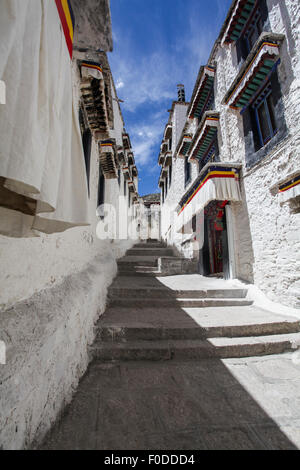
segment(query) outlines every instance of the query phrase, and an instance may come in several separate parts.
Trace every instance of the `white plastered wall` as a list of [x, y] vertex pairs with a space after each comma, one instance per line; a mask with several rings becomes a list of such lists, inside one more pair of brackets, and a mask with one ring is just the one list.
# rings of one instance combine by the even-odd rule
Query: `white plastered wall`
[[[99, 170], [98, 145], [93, 138], [91, 156], [89, 209], [92, 222], [89, 227], [71, 229], [59, 234], [46, 235], [42, 234], [35, 238], [19, 239], [0, 236], [0, 260], [2, 268], [0, 272], [0, 339], [6, 344], [6, 365], [0, 365], [0, 449], [20, 449], [29, 447], [34, 440], [39, 441], [55, 420], [63, 406], [69, 402], [81, 376], [85, 371], [89, 362], [88, 347], [94, 340], [94, 324], [106, 308], [107, 290], [117, 272], [116, 260], [123, 255], [133, 244], [133, 240], [99, 240], [96, 235], [96, 228], [99, 220], [96, 216]], [[117, 207], [118, 194], [123, 194], [123, 175], [119, 189], [118, 180], [106, 180], [105, 201]], [[79, 73], [75, 60], [73, 65], [74, 91], [79, 111]], [[123, 126], [118, 107], [114, 107], [115, 130], [121, 135]]]

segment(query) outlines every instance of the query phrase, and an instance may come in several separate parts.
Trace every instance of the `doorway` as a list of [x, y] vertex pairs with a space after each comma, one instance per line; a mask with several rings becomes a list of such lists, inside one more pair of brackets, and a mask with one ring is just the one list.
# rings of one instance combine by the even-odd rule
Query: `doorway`
[[229, 201], [213, 201], [207, 205], [204, 211], [204, 242], [202, 250], [200, 250], [199, 263], [199, 273], [205, 276], [212, 276], [221, 277], [226, 279], [230, 278], [229, 267], [228, 238], [227, 231], [227, 224], [225, 207]]

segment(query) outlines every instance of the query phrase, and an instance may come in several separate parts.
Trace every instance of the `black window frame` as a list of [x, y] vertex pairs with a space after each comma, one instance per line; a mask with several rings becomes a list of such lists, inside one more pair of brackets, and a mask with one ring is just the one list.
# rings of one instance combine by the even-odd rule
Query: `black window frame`
[[[105, 202], [105, 178], [102, 170], [101, 163], [99, 163], [99, 172], [98, 183], [97, 202], [97, 208], [104, 204]], [[103, 219], [104, 217], [104, 215], [100, 215], [100, 218]]]
[[[253, 103], [252, 107], [254, 110], [257, 128], [260, 144], [260, 148], [264, 147], [267, 143], [271, 141], [273, 137], [277, 134], [278, 130], [278, 126], [276, 118], [272, 95], [273, 93], [272, 88], [270, 80]], [[269, 132], [268, 136], [264, 139], [263, 132], [263, 128], [260, 116], [259, 110], [262, 106], [264, 110], [266, 118], [266, 122]]]
[[[243, 34], [243, 38], [245, 42], [246, 49], [248, 53], [249, 54], [260, 35], [263, 31], [263, 18], [261, 10], [259, 6], [259, 4], [253, 13], [247, 25]], [[255, 38], [254, 40], [250, 39], [253, 37], [253, 33], [255, 33]]]
[[81, 133], [81, 137], [83, 149], [85, 163], [87, 182], [88, 196], [90, 199], [90, 167], [91, 161], [92, 139], [92, 133], [89, 127], [86, 127], [84, 119], [84, 112], [82, 108], [80, 106], [79, 113], [79, 121]]
[[185, 188], [191, 181], [192, 173], [191, 168], [191, 164], [188, 160], [189, 157], [185, 157], [184, 164], [185, 183]]
[[[240, 63], [241, 59], [246, 60], [254, 45], [260, 35], [264, 31], [270, 31], [269, 16], [268, 6], [266, 0], [258, 0], [256, 4], [250, 17], [244, 27], [239, 38], [236, 42], [237, 63]], [[256, 32], [254, 41], [250, 41], [251, 33], [255, 30]]]
[[171, 187], [172, 181], [172, 162], [169, 167], [169, 172], [168, 177], [169, 175], [169, 188]]

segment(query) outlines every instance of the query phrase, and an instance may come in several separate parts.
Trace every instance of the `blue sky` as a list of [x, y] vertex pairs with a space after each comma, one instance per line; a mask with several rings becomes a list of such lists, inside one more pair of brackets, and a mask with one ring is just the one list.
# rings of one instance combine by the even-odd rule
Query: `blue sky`
[[139, 173], [139, 194], [143, 195], [158, 191], [158, 180], [160, 169], [157, 164], [158, 155], [165, 125], [168, 119], [168, 110], [177, 98], [177, 83], [184, 83], [186, 92], [186, 101], [190, 99], [200, 65], [206, 64], [212, 47], [227, 13], [232, 0], [111, 0], [111, 7], [114, 49], [109, 55], [109, 59], [119, 98], [125, 101], [121, 105], [127, 131], [130, 136]]

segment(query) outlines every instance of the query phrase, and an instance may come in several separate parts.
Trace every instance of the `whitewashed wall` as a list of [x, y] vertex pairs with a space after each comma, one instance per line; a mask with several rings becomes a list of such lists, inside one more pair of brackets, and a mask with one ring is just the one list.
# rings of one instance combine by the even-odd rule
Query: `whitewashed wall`
[[[272, 300], [295, 307], [300, 307], [299, 255], [300, 245], [300, 222], [299, 214], [292, 214], [287, 204], [280, 205], [278, 195], [272, 195], [271, 188], [286, 176], [300, 167], [299, 136], [300, 98], [300, 83], [299, 32], [300, 10], [299, 3], [291, 0], [284, 2], [276, 0], [267, 0], [272, 33], [284, 33], [286, 39], [280, 48], [281, 63], [277, 69], [283, 97], [285, 118], [288, 129], [288, 136], [275, 147], [262, 160], [249, 170], [244, 169], [242, 181], [242, 189], [244, 193], [244, 203], [232, 205], [235, 218], [235, 230], [237, 269], [238, 277], [253, 282]], [[216, 57], [217, 69], [215, 86], [216, 96], [216, 109], [221, 112], [221, 135], [219, 140], [221, 159], [225, 161], [236, 161], [245, 163], [245, 149], [242, 116], [221, 105], [222, 100], [238, 71], [235, 47], [226, 47], [218, 50]]]
[[[134, 242], [130, 240], [99, 240], [96, 235], [96, 228], [99, 220], [96, 216], [99, 168], [98, 145], [93, 139], [91, 157], [89, 210], [92, 223], [89, 227], [71, 229], [62, 233], [25, 239], [17, 239], [0, 236], [0, 260], [2, 268], [0, 272], [0, 340], [5, 341], [7, 353], [6, 365], [0, 365], [0, 449], [19, 449], [28, 447], [34, 440], [39, 440], [54, 422], [63, 406], [70, 400], [80, 378], [85, 371], [89, 362], [88, 349], [94, 338], [94, 324], [105, 309], [108, 288], [117, 272], [117, 261]], [[118, 208], [118, 198], [124, 187], [122, 174], [120, 188], [117, 180], [106, 181], [105, 197], [107, 201]], [[115, 132], [119, 143], [124, 124], [118, 106], [114, 106]], [[74, 94], [79, 105], [79, 77], [77, 67], [74, 63]], [[123, 212], [126, 219], [127, 213]]]
[[[267, 0], [271, 32], [284, 34], [286, 38], [280, 48], [281, 63], [277, 69], [283, 97], [284, 112], [288, 133], [287, 137], [276, 146], [259, 162], [250, 169], [245, 169], [245, 158], [246, 154], [243, 121], [240, 115], [221, 104], [223, 99], [239, 70], [236, 54], [235, 45], [221, 47], [217, 46], [213, 60], [216, 66], [215, 86], [215, 109], [220, 112], [220, 127], [218, 137], [221, 161], [244, 163], [241, 178], [241, 187], [243, 199], [242, 203], [232, 203], [233, 231], [235, 249], [236, 277], [255, 284], [272, 300], [295, 307], [300, 307], [300, 262], [299, 258], [300, 246], [300, 216], [291, 212], [288, 204], [280, 205], [278, 196], [271, 192], [272, 187], [286, 176], [300, 168], [300, 153], [299, 149], [300, 139], [300, 53], [300, 3], [293, 0]], [[162, 208], [162, 236], [171, 244], [175, 244], [185, 257], [196, 256], [195, 245], [188, 243], [182, 244], [175, 240], [175, 232], [169, 229], [173, 224], [168, 215], [170, 207], [175, 207], [186, 190], [184, 186], [184, 159], [173, 159], [173, 173], [172, 184]], [[190, 122], [187, 132], [195, 132], [195, 120]], [[198, 173], [197, 166], [193, 165], [192, 181]]]

